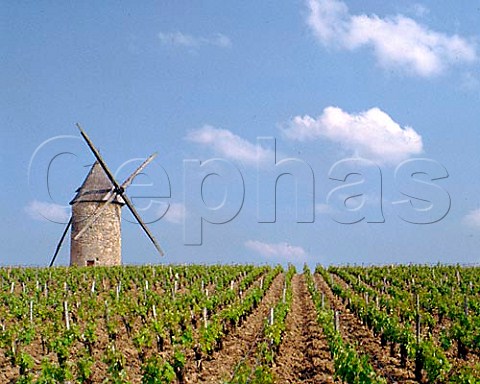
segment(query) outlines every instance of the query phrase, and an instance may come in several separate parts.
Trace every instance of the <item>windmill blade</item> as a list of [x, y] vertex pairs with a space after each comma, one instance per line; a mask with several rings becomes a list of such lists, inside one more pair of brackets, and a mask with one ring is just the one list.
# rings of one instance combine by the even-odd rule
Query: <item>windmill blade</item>
[[[100, 216], [104, 212], [107, 207], [119, 194], [114, 191], [109, 191], [105, 196], [107, 199], [101, 207], [85, 221], [83, 228], [78, 232], [74, 238], [74, 240], [78, 240], [84, 233]], [[155, 153], [150, 156], [129, 176], [120, 187], [122, 191], [126, 189], [133, 181], [136, 176], [158, 155]]]
[[143, 170], [150, 162], [154, 160], [157, 155], [156, 151], [144, 161], [137, 169], [137, 170], [132, 173], [124, 182], [121, 186], [124, 190], [131, 184], [136, 176], [143, 171]]
[[154, 237], [151, 233], [148, 228], [143, 221], [134, 207], [130, 200], [124, 193], [120, 193], [120, 194], [124, 200], [127, 206], [130, 210], [131, 212], [152, 242], [161, 256], [165, 255], [164, 254], [163, 250], [161, 248]]
[[71, 216], [63, 233], [57, 245], [56, 250], [49, 265], [49, 267], [52, 267], [59, 252], [62, 244], [70, 227], [72, 223], [73, 217]]
[[117, 194], [112, 191], [105, 196], [111, 195], [110, 196], [104, 203], [95, 213], [88, 217], [82, 229], [75, 235], [74, 240], [78, 240], [91, 225], [97, 220], [107, 207], [117, 196]]
[[110, 171], [100, 154], [88, 136], [78, 122], [76, 125], [80, 131], [81, 135], [85, 140], [95, 156], [97, 160], [105, 172], [107, 176], [114, 186], [116, 190], [124, 200], [127, 206], [130, 210], [135, 218], [152, 242], [162, 257], [164, 254], [163, 250], [160, 247], [156, 240], [147, 227], [143, 222], [141, 218], [131, 202], [128, 198], [123, 192], [122, 189], [115, 179], [113, 175]]
[[79, 129], [82, 136], [93, 153], [95, 157], [104, 171], [108, 178], [111, 182], [117, 191], [121, 190], [120, 186], [115, 179], [112, 173], [101, 156], [99, 152], [93, 144], [93, 143], [90, 139], [86, 133], [82, 128], [78, 122], [76, 125], [78, 129]]

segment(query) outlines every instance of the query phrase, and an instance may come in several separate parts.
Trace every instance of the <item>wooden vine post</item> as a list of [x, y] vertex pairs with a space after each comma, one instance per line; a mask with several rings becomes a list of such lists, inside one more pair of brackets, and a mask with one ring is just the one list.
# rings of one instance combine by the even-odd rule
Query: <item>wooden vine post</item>
[[418, 345], [420, 343], [421, 331], [421, 324], [420, 305], [420, 301], [418, 293], [416, 295], [416, 341]]
[[64, 301], [64, 311], [65, 323], [67, 330], [70, 330], [70, 322], [68, 308], [68, 302], [66, 301]]
[[33, 323], [33, 302], [34, 301], [30, 300], [29, 307], [29, 317], [30, 323]]
[[335, 310], [334, 313], [334, 328], [336, 332], [340, 332], [340, 319], [339, 314], [341, 313], [337, 310]]
[[203, 312], [204, 328], [206, 329], [208, 328], [208, 324], [207, 309], [206, 307], [203, 308]]

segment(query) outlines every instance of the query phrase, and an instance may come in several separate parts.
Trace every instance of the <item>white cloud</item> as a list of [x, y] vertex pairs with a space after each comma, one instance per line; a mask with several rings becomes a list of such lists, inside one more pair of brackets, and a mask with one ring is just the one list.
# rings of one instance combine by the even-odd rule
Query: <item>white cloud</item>
[[480, 228], [480, 208], [470, 211], [463, 219], [464, 224], [468, 225], [468, 226]]
[[202, 46], [215, 46], [221, 48], [228, 48], [232, 46], [230, 38], [220, 33], [218, 33], [210, 37], [195, 36], [187, 34], [181, 33], [183, 32], [176, 32], [168, 33], [160, 32], [158, 36], [161, 42], [166, 45], [181, 46], [191, 48], [198, 48]]
[[384, 67], [397, 67], [408, 73], [424, 77], [428, 77], [440, 74], [450, 66], [456, 64], [474, 62], [477, 58], [476, 48], [472, 43], [457, 35], [449, 35], [434, 31], [410, 18], [400, 15], [382, 18], [376, 15], [351, 15], [346, 4], [338, 0], [308, 0], [309, 13], [307, 23], [318, 40], [325, 45], [336, 46], [349, 50], [353, 50], [367, 46], [372, 48], [379, 64]]
[[315, 205], [315, 210], [316, 214], [323, 215], [331, 214], [333, 212], [333, 208], [328, 204], [324, 203], [319, 203]]
[[307, 258], [307, 253], [302, 247], [298, 246], [293, 246], [285, 242], [277, 243], [274, 244], [261, 242], [256, 240], [248, 240], [245, 244], [246, 247], [258, 253], [266, 258], [273, 259], [281, 259], [285, 261], [294, 262], [304, 262]]
[[224, 129], [218, 129], [208, 125], [206, 125], [200, 129], [189, 132], [186, 139], [190, 141], [210, 148], [216, 153], [226, 158], [239, 161], [249, 165], [257, 165], [257, 163], [261, 163], [274, 156], [273, 152], [258, 145], [253, 144], [228, 130]]
[[167, 221], [174, 224], [179, 224], [183, 223], [186, 216], [186, 212], [184, 204], [180, 203], [172, 203], [169, 208], [164, 218]]
[[324, 109], [323, 114], [315, 118], [306, 115], [294, 117], [283, 131], [285, 137], [292, 140], [303, 141], [325, 138], [341, 145], [348, 150], [352, 151], [358, 156], [381, 163], [395, 163], [422, 152], [423, 146], [421, 136], [412, 128], [407, 126], [403, 128], [386, 113], [378, 108], [373, 108], [358, 114], [350, 114], [337, 107], [330, 106]]
[[427, 16], [430, 12], [430, 9], [422, 4], [418, 3], [414, 3], [409, 9], [415, 16], [419, 17], [423, 17]]
[[33, 200], [24, 208], [26, 213], [34, 220], [44, 221], [48, 221], [65, 224], [68, 222], [70, 216], [67, 210], [67, 207], [62, 206], [57, 204], [44, 202]]

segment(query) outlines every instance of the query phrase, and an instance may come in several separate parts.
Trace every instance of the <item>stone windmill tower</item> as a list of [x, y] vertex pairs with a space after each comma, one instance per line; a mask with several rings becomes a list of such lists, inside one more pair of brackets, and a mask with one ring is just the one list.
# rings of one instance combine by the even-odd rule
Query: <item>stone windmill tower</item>
[[129, 209], [161, 255], [164, 253], [125, 193], [125, 189], [130, 185], [135, 177], [155, 158], [156, 154], [152, 155], [143, 162], [138, 169], [127, 178], [123, 184], [119, 185], [89, 138], [81, 127], [77, 124], [82, 136], [85, 140], [95, 156], [97, 161], [92, 166], [86, 178], [71, 203], [72, 209], [72, 215], [62, 235], [50, 264], [52, 266], [70, 227], [71, 231], [70, 265], [85, 266], [109, 266], [121, 264], [121, 209], [125, 204]]
[[121, 265], [121, 208], [125, 203], [119, 194], [106, 206], [101, 215], [81, 232], [87, 223], [89, 218], [94, 216], [97, 211], [105, 204], [113, 187], [99, 163], [95, 162], [81, 187], [77, 190], [77, 194], [71, 202], [72, 210], [71, 246], [70, 255], [70, 265], [88, 266], [99, 265]]

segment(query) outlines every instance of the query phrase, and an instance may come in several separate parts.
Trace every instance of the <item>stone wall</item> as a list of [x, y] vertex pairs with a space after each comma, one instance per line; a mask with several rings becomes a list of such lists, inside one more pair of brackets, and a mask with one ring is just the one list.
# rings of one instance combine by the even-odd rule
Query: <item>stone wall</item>
[[73, 218], [71, 236], [71, 244], [70, 265], [84, 266], [89, 265], [104, 266], [121, 265], [121, 206], [112, 202], [81, 236], [78, 240], [74, 240], [75, 235], [84, 227], [86, 220], [104, 203], [94, 202], [77, 202], [72, 205], [72, 212]]

